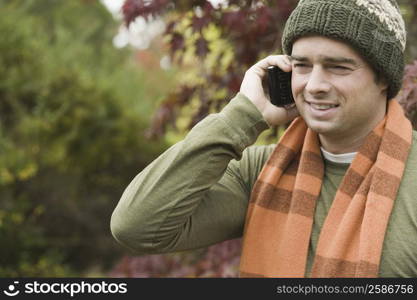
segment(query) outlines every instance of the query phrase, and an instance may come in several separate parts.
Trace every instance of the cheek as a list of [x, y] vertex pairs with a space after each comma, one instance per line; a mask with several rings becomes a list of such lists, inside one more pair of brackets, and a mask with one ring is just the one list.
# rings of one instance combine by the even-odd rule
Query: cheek
[[375, 99], [377, 95], [377, 91], [374, 87], [373, 83], [365, 78], [356, 80], [341, 82], [337, 85], [338, 89], [339, 98], [343, 101], [347, 111], [352, 112], [357, 112], [360, 116], [364, 114], [371, 109], [373, 109], [371, 103], [372, 99]]
[[293, 95], [296, 101], [299, 96], [300, 98], [300, 93], [302, 95], [305, 85], [306, 85], [303, 79], [298, 76], [294, 76], [294, 74], [293, 74], [291, 82], [291, 87]]

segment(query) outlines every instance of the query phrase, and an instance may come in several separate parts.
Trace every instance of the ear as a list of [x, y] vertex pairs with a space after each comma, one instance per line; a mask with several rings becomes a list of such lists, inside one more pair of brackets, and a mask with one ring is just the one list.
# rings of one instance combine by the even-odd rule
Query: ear
[[387, 95], [388, 89], [388, 84], [385, 78], [379, 78], [378, 83], [377, 81], [377, 85], [379, 89], [381, 94], [383, 95]]
[[384, 84], [381, 86], [380, 87], [381, 94], [385, 95], [386, 96], [388, 92], [388, 85], [386, 84]]

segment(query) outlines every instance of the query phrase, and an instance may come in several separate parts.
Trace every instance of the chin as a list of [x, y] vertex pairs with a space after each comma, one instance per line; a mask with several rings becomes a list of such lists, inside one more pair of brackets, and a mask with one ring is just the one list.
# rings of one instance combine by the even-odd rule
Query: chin
[[327, 122], [313, 121], [309, 120], [311, 121], [306, 121], [308, 127], [315, 132], [319, 134], [331, 134], [334, 130], [333, 126], [330, 126], [333, 124], [327, 124]]

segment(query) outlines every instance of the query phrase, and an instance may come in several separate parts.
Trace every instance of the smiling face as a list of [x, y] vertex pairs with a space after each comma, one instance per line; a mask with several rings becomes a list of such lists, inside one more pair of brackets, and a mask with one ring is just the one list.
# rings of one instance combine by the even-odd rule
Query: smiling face
[[318, 133], [322, 142], [341, 140], [356, 142], [362, 139], [384, 118], [386, 111], [386, 85], [375, 82], [375, 74], [369, 64], [352, 48], [343, 42], [320, 36], [311, 36], [298, 39], [293, 45], [291, 56], [292, 66], [292, 89], [295, 101], [299, 112], [311, 129]]

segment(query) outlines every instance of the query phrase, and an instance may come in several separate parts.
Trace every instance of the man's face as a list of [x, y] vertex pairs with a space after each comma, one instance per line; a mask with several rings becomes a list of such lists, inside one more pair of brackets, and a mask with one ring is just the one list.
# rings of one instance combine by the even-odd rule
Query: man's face
[[322, 137], [335, 138], [339, 139], [344, 137], [352, 139], [356, 135], [363, 137], [372, 130], [384, 116], [386, 111], [386, 95], [384, 91], [387, 85], [375, 84], [374, 73], [369, 65], [355, 50], [345, 43], [319, 36], [302, 37], [294, 43], [291, 55], [292, 65], [292, 89], [295, 101], [299, 112], [306, 122], [308, 126]]

